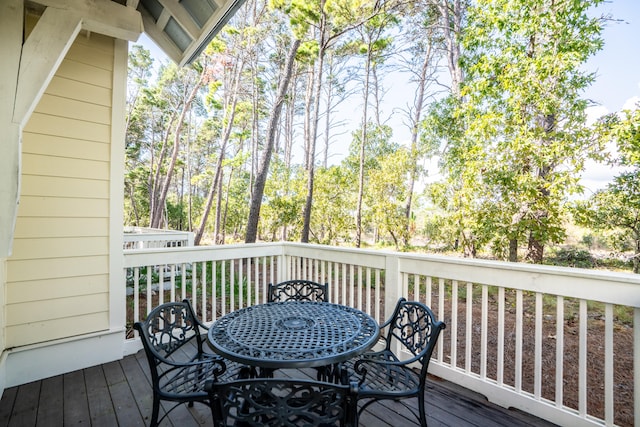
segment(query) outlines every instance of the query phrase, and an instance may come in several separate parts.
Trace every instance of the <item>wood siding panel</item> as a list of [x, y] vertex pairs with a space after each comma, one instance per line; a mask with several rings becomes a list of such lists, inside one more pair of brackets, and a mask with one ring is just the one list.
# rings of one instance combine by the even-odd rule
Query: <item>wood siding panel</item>
[[113, 57], [114, 45], [114, 38], [100, 34], [95, 33], [91, 33], [87, 31], [81, 31], [75, 40], [74, 47], [77, 43], [79, 45], [88, 46], [97, 51], [100, 51], [104, 54], [110, 57]]
[[111, 89], [81, 82], [58, 76], [54, 76], [51, 81], [47, 90], [48, 94], [66, 98], [109, 107], [111, 106]]
[[88, 237], [54, 238], [20, 239], [14, 244], [12, 260], [22, 260], [46, 258], [54, 254], [58, 257], [76, 257], [104, 255], [108, 250], [108, 236], [102, 237]]
[[[110, 46], [104, 46], [106, 49], [96, 49], [95, 44], [87, 43], [89, 44], [82, 43], [87, 39], [81, 35], [77, 37], [77, 43], [74, 43], [68, 52], [65, 59], [74, 61], [79, 63], [86, 64], [111, 72], [113, 71], [113, 64], [114, 60], [113, 55], [113, 41]], [[106, 51], [110, 51], [110, 55], [105, 55]]]
[[17, 283], [11, 283], [7, 288], [7, 297], [14, 303], [20, 303], [34, 301], [49, 300], [101, 293], [105, 293], [109, 291], [109, 283], [108, 276], [104, 275], [97, 275], [93, 276], [69, 277], [55, 279], [25, 281]]
[[[53, 279], [58, 278], [101, 275], [99, 274], [108, 274], [108, 257], [104, 256], [86, 256], [88, 257], [68, 258], [52, 258], [32, 260], [8, 260], [7, 282], [12, 282]], [[10, 303], [13, 301], [6, 301]]]
[[24, 177], [21, 186], [23, 195], [28, 196], [70, 197], [78, 197], [107, 199], [109, 195], [109, 182], [100, 180], [91, 180], [61, 177], [28, 175]]
[[16, 223], [16, 231], [15, 235], [16, 241], [20, 239], [48, 238], [55, 237], [75, 237], [108, 236], [108, 230], [109, 224], [107, 218], [59, 218], [37, 217], [18, 217]]
[[34, 154], [39, 154], [60, 157], [76, 158], [88, 160], [104, 161], [109, 158], [109, 152], [110, 148], [108, 144], [101, 142], [97, 142], [59, 137], [44, 134], [26, 133], [23, 136], [23, 153]]
[[63, 60], [56, 74], [61, 77], [77, 81], [86, 83], [100, 87], [111, 89], [112, 72], [87, 64], [83, 64], [76, 61]]
[[18, 212], [22, 216], [45, 217], [67, 217], [71, 218], [75, 217], [79, 218], [94, 217], [108, 217], [109, 200], [100, 199], [84, 199], [44, 197], [24, 196], [21, 200]]
[[6, 327], [7, 337], [7, 342], [14, 346], [22, 346], [38, 342], [43, 342], [84, 334], [93, 331], [105, 330], [108, 323], [108, 311], [81, 316], [73, 316], [64, 318], [48, 320], [41, 322], [33, 322], [12, 326]]
[[57, 136], [90, 141], [109, 143], [110, 139], [110, 127], [107, 125], [47, 115], [40, 113], [34, 112], [24, 130], [25, 133], [33, 133]]
[[108, 297], [108, 292], [95, 294], [69, 297], [53, 300], [40, 300], [21, 303], [11, 304], [7, 306], [7, 326], [13, 326], [31, 322], [41, 322], [64, 318], [71, 316], [80, 316], [100, 312], [104, 310]]
[[53, 116], [69, 118], [76, 120], [81, 120], [96, 123], [109, 125], [111, 117], [111, 109], [105, 106], [48, 94], [44, 94], [37, 106], [34, 112], [38, 113], [47, 114]]
[[106, 162], [69, 158], [34, 155], [26, 153], [23, 157], [24, 164], [23, 171], [26, 174], [56, 177], [81, 178], [103, 180], [108, 181], [109, 175], [109, 164]]

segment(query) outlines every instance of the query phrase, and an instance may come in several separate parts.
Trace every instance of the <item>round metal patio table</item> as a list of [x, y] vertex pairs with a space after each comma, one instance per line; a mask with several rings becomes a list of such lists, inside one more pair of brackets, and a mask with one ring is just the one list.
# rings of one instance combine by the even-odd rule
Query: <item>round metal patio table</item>
[[336, 364], [343, 362], [370, 349], [376, 342], [380, 333], [378, 323], [369, 315], [355, 308], [325, 302], [289, 301], [268, 303], [243, 308], [221, 317], [211, 325], [208, 334], [209, 345], [217, 353], [229, 359], [243, 364], [264, 368], [291, 368], [318, 367]]

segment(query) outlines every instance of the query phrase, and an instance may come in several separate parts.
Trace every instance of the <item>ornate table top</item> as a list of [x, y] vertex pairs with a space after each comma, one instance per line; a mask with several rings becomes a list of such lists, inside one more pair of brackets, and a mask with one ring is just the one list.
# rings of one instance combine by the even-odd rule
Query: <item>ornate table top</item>
[[378, 339], [379, 329], [377, 322], [367, 314], [354, 308], [330, 303], [289, 301], [268, 303], [244, 308], [225, 315], [212, 324], [208, 333], [209, 343], [213, 350], [227, 358], [248, 365], [269, 368], [292, 368], [324, 366], [344, 361], [364, 352], [373, 346]]

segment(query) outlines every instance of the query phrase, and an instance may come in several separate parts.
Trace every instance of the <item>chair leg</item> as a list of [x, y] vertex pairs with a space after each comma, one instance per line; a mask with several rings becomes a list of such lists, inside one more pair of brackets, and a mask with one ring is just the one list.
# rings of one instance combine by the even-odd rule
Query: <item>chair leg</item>
[[152, 416], [150, 424], [150, 427], [156, 427], [158, 424], [158, 419], [160, 403], [160, 401], [154, 394], [153, 403]]
[[420, 420], [421, 427], [427, 427], [426, 413], [425, 409], [425, 405], [424, 392], [419, 394], [418, 395], [418, 401]]

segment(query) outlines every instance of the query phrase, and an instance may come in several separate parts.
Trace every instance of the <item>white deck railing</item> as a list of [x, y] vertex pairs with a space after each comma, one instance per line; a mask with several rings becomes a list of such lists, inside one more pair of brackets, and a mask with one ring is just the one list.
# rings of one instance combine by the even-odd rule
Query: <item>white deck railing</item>
[[[357, 307], [369, 313], [380, 322], [389, 316], [399, 296], [426, 302], [447, 325], [430, 366], [431, 373], [481, 393], [505, 407], [514, 407], [561, 425], [640, 425], [640, 279], [637, 275], [543, 266], [289, 243], [262, 244], [125, 251], [126, 276], [129, 289], [127, 325], [144, 317], [151, 308], [165, 301], [190, 298], [202, 319], [207, 322], [238, 308], [264, 302], [267, 283], [298, 278], [330, 283], [330, 301]], [[139, 349], [138, 341], [129, 339], [126, 345], [130, 353]]]
[[124, 230], [123, 241], [124, 249], [138, 249], [161, 248], [181, 247], [194, 245], [194, 233], [183, 231], [165, 230], [140, 227], [129, 227]]

